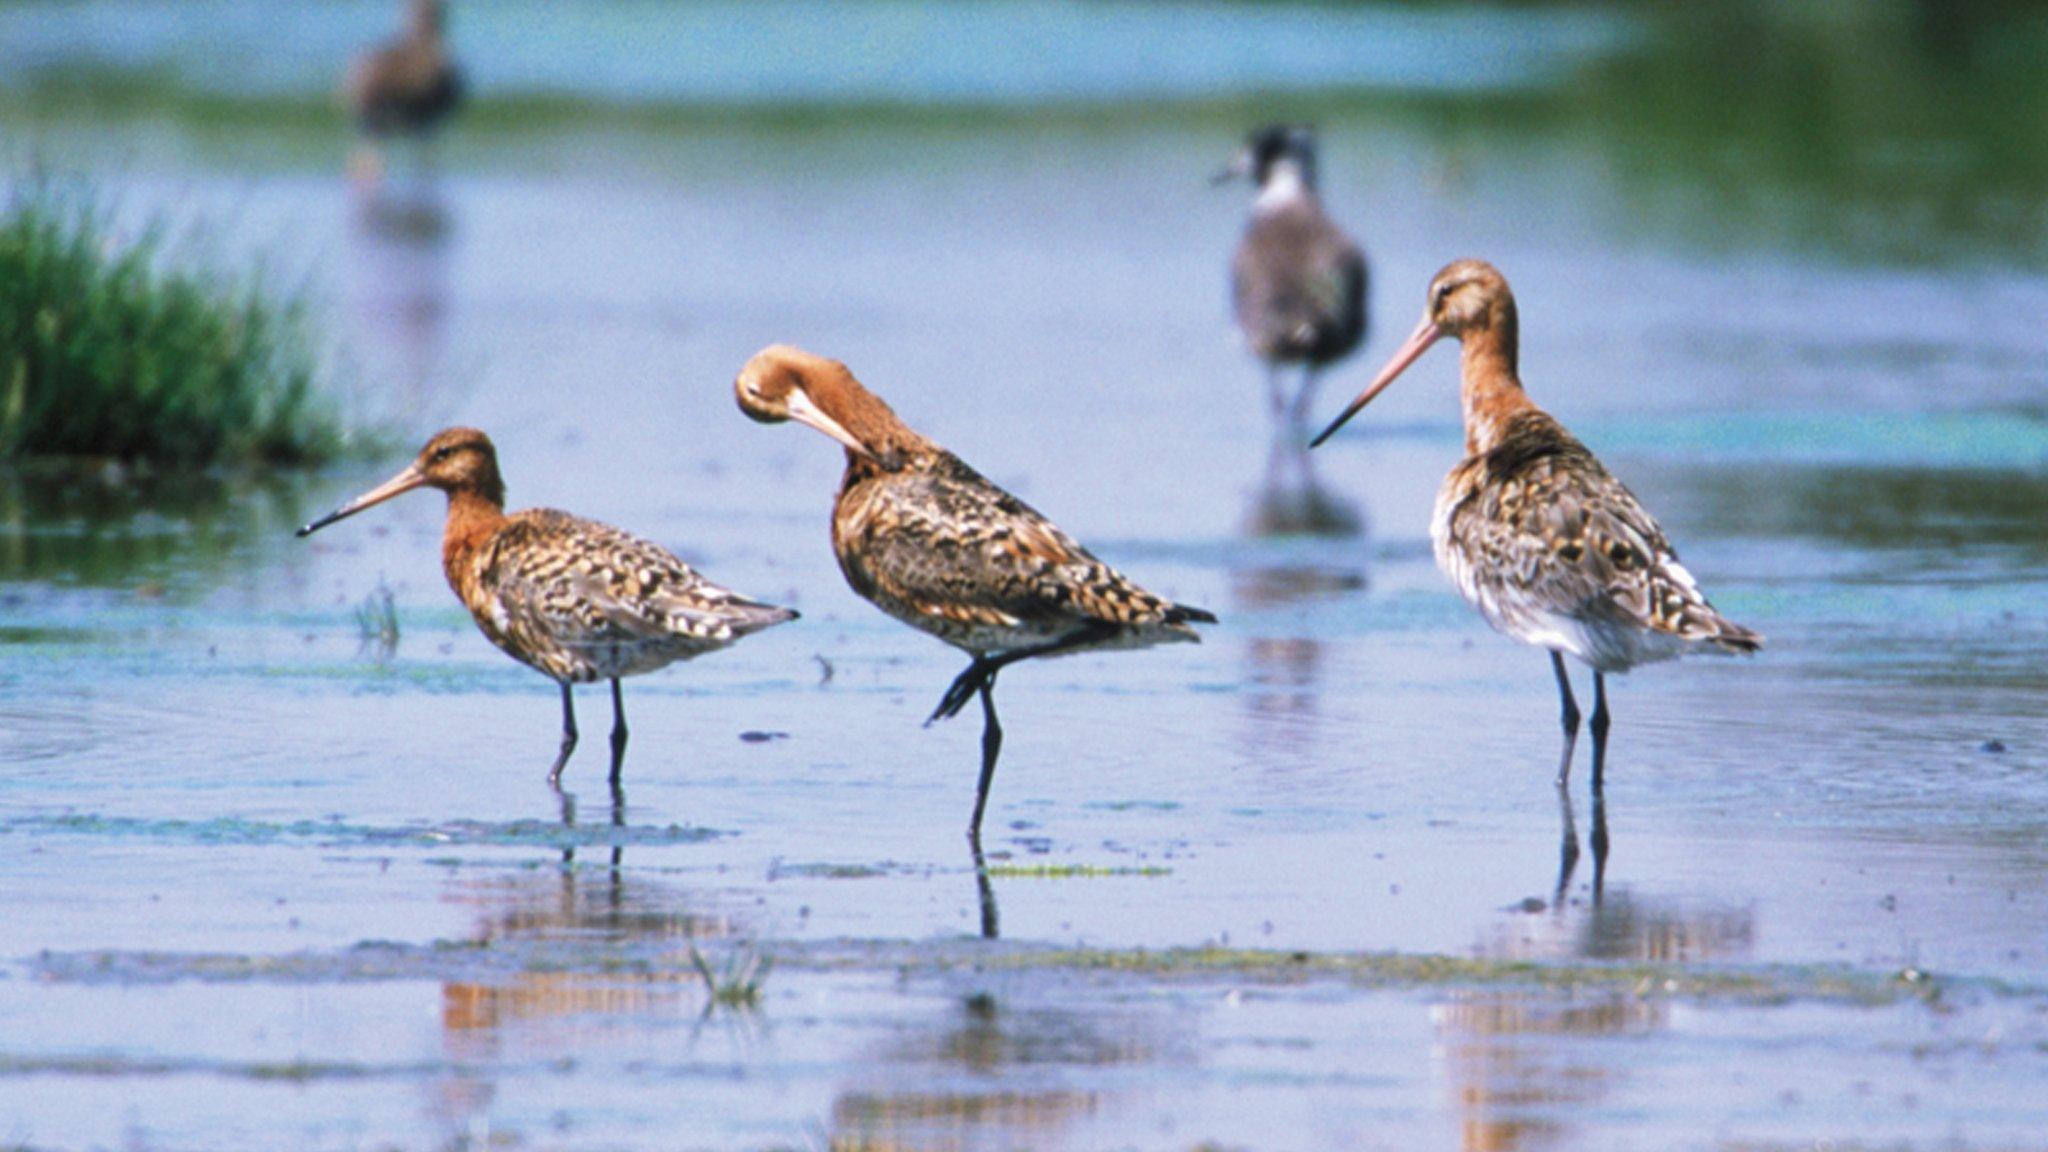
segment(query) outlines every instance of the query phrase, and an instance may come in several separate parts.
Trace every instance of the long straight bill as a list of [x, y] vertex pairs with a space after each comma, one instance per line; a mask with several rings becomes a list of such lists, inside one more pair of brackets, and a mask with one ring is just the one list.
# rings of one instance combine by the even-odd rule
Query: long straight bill
[[820, 408], [802, 388], [789, 392], [787, 403], [790, 417], [821, 432], [862, 457], [881, 463], [876, 453]]
[[303, 537], [328, 525], [424, 485], [427, 479], [415, 462], [381, 485], [349, 501], [328, 514], [300, 528], [295, 535]]
[[1370, 402], [1444, 334], [1426, 317], [1366, 389], [1321, 433], [1310, 444], [1311, 449], [1321, 445]]

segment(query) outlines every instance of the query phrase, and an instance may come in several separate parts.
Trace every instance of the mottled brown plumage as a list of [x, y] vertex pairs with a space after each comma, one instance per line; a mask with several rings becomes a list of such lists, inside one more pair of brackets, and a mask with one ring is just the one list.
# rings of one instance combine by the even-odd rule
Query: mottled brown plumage
[[954, 716], [978, 692], [983, 698], [985, 721], [983, 776], [971, 829], [977, 833], [1001, 735], [991, 696], [996, 672], [1019, 659], [1199, 639], [1191, 624], [1214, 621], [1213, 615], [1151, 594], [1096, 557], [1046, 518], [907, 425], [853, 377], [845, 365], [786, 346], [774, 346], [750, 359], [735, 383], [740, 408], [756, 420], [773, 423], [795, 418], [844, 445], [847, 463], [832, 521], [834, 553], [852, 589], [886, 613], [971, 654], [974, 661], [949, 690], [932, 719]]
[[619, 680], [722, 648], [744, 635], [795, 618], [795, 612], [744, 598], [708, 581], [667, 550], [617, 529], [548, 508], [505, 514], [504, 488], [491, 441], [475, 429], [450, 428], [431, 439], [414, 462], [389, 481], [300, 530], [301, 536], [417, 487], [435, 487], [448, 493], [443, 549], [444, 575], [485, 636], [502, 651], [562, 685], [565, 725], [563, 748], [549, 775], [556, 782], [576, 742], [570, 684], [612, 680], [615, 711], [613, 781], [617, 785], [626, 736]]
[[1518, 314], [1506, 280], [1490, 264], [1466, 259], [1447, 266], [1432, 282], [1425, 320], [1377, 378], [1315, 442], [1323, 442], [1444, 334], [1461, 340], [1466, 457], [1451, 471], [1439, 494], [1431, 533], [1439, 564], [1469, 602], [1500, 632], [1551, 652], [1562, 695], [1566, 742], [1559, 783], [1566, 778], [1579, 719], [1560, 656], [1569, 654], [1595, 670], [1594, 785], [1601, 785], [1607, 722], [1603, 675], [1697, 651], [1755, 652], [1763, 638], [1719, 615], [1648, 510], [1579, 441], [1529, 399], [1518, 376]]

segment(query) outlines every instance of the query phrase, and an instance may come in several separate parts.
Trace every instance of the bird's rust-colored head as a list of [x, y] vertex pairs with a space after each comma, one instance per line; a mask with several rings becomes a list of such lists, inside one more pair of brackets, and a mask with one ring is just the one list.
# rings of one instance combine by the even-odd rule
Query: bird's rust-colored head
[[800, 422], [839, 442], [852, 456], [889, 471], [900, 467], [905, 457], [930, 445], [901, 422], [887, 405], [861, 385], [845, 364], [787, 345], [773, 345], [752, 356], [734, 381], [739, 408], [751, 418], [762, 423]]
[[1504, 276], [1491, 263], [1476, 259], [1462, 259], [1445, 266], [1431, 281], [1423, 320], [1368, 386], [1311, 444], [1311, 448], [1322, 444], [1372, 400], [1438, 340], [1446, 336], [1463, 341], [1486, 338], [1503, 344], [1511, 363], [1517, 324], [1516, 302]]
[[503, 508], [504, 490], [492, 442], [481, 430], [464, 427], [453, 427], [441, 431], [429, 440], [412, 463], [388, 480], [298, 530], [297, 535], [303, 537], [323, 527], [418, 488], [432, 487], [452, 495], [459, 492], [476, 495], [494, 507]]

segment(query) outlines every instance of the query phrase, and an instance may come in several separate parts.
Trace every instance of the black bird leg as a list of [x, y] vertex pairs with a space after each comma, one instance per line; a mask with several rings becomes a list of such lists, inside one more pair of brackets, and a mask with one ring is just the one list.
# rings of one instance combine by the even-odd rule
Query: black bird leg
[[998, 668], [988, 672], [981, 682], [978, 690], [982, 700], [985, 722], [982, 740], [983, 756], [975, 803], [969, 829], [969, 836], [979, 864], [980, 852], [980, 832], [987, 799], [1001, 747], [1003, 734], [993, 700], [993, 688]]
[[1573, 695], [1566, 668], [1561, 655], [1553, 650], [1551, 657], [1562, 701], [1561, 724], [1563, 732], [1563, 748], [1556, 780], [1557, 787], [1567, 787], [1581, 715]]
[[1592, 790], [1595, 797], [1602, 796], [1604, 785], [1604, 768], [1607, 739], [1610, 723], [1604, 688], [1604, 675], [1596, 669], [1594, 673], [1595, 703], [1589, 726], [1593, 740], [1592, 763]]
[[937, 707], [924, 723], [926, 728], [941, 719], [948, 719], [956, 716], [1002, 665], [987, 656], [977, 656], [970, 664], [952, 683]]
[[563, 709], [563, 733], [559, 754], [549, 771], [548, 780], [550, 786], [559, 790], [561, 774], [577, 745], [578, 737], [570, 685], [565, 681], [561, 686]]
[[625, 750], [630, 736], [624, 714], [621, 681], [613, 677], [611, 684], [615, 721], [610, 737], [612, 756], [609, 782], [615, 798], [620, 797], [622, 772]]

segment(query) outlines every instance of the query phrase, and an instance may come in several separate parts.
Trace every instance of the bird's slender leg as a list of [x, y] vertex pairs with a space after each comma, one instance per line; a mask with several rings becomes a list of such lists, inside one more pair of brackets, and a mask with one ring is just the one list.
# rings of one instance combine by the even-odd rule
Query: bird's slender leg
[[1597, 670], [1594, 674], [1595, 702], [1589, 726], [1593, 741], [1592, 758], [1592, 791], [1596, 797], [1602, 794], [1604, 785], [1604, 767], [1607, 739], [1610, 723], [1604, 688], [1604, 674]]
[[1580, 858], [1580, 848], [1576, 831], [1575, 816], [1568, 788], [1559, 782], [1557, 792], [1562, 830], [1561, 837], [1559, 870], [1553, 902], [1553, 908], [1560, 910], [1564, 907], [1570, 882]]
[[610, 737], [612, 759], [609, 781], [615, 797], [620, 796], [622, 771], [625, 750], [630, 735], [624, 715], [621, 681], [613, 677], [611, 684], [615, 721]]
[[982, 740], [983, 756], [975, 803], [969, 829], [969, 837], [978, 860], [980, 856], [980, 831], [986, 805], [1002, 743], [1003, 734], [993, 699], [993, 687], [998, 670], [991, 670], [981, 682], [978, 690], [982, 701], [985, 722]]
[[1573, 695], [1567, 671], [1561, 655], [1553, 651], [1551, 655], [1562, 702], [1561, 723], [1563, 734], [1563, 749], [1556, 781], [1557, 786], [1562, 788], [1567, 786], [1581, 715]]
[[578, 735], [574, 714], [570, 683], [562, 682], [561, 687], [563, 710], [563, 734], [559, 754], [549, 771], [548, 780], [550, 786], [559, 789], [562, 771], [577, 745]]

